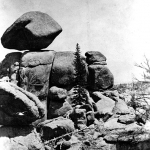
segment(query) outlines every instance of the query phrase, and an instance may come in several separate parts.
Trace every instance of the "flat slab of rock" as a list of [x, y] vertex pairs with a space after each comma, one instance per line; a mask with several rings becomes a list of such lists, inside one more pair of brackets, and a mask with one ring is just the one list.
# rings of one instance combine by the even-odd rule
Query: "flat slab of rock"
[[26, 67], [34, 67], [39, 65], [43, 65], [52, 64], [54, 59], [55, 55], [56, 52], [52, 50], [45, 50], [41, 51], [36, 51], [32, 52], [28, 51], [23, 53], [21, 57], [21, 66]]
[[6, 30], [1, 39], [1, 42], [4, 47], [9, 49], [26, 50], [39, 50], [48, 47], [59, 34], [61, 33], [62, 29], [60, 25], [53, 19], [48, 15], [48, 14], [37, 11], [32, 11], [24, 14], [19, 18]]
[[7, 82], [0, 82], [0, 125], [26, 125], [30, 124], [35, 121], [41, 118], [45, 115], [44, 107], [40, 101], [36, 96], [31, 93], [26, 91], [21, 88], [20, 88], [14, 84]]

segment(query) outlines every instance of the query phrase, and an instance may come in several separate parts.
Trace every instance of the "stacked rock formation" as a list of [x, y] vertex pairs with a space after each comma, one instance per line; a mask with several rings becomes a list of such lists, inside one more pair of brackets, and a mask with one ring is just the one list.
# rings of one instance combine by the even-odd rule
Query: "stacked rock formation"
[[23, 150], [31, 149], [44, 150], [44, 146], [41, 141], [39, 135], [31, 125], [36, 125], [43, 120], [45, 120], [47, 115], [47, 97], [49, 85], [49, 78], [55, 53], [54, 51], [41, 51], [41, 49], [47, 48], [59, 34], [62, 30], [59, 24], [48, 15], [44, 13], [36, 11], [32, 11], [24, 14], [18, 19], [6, 30], [1, 39], [1, 42], [4, 47], [10, 49], [15, 49], [19, 51], [28, 50], [28, 52], [15, 52], [7, 54], [1, 65], [1, 78], [7, 76], [9, 77], [11, 83], [1, 82], [0, 85], [0, 94], [1, 98], [0, 103], [0, 125], [4, 126], [1, 128], [0, 137], [7, 137], [5, 144], [8, 146], [3, 149], [25, 149]]
[[24, 50], [28, 50], [28, 52], [24, 52], [23, 55], [21, 52], [11, 53], [7, 55], [5, 60], [3, 62], [1, 68], [4, 68], [2, 72], [3, 75], [8, 75], [11, 81], [12, 82], [18, 85], [25, 90], [30, 92], [34, 94], [39, 97], [39, 99], [43, 102], [45, 106], [45, 111], [47, 106], [46, 99], [48, 92], [49, 82], [49, 78], [51, 70], [53, 60], [55, 55], [55, 51], [41, 51], [41, 49], [48, 47], [62, 30], [62, 29], [59, 24], [48, 15], [44, 13], [36, 11], [32, 11], [34, 12], [28, 12], [23, 15], [18, 19], [6, 30], [1, 39], [2, 45], [6, 48], [11, 49], [15, 49], [20, 51]]
[[86, 61], [88, 65], [89, 74], [88, 79], [88, 85], [90, 89], [95, 90], [103, 89], [105, 90], [110, 88], [113, 87], [114, 79], [113, 75], [108, 68], [107, 66], [106, 68], [107, 63], [106, 62], [106, 58], [102, 53], [95, 51], [89, 51], [85, 53], [86, 59]]
[[[59, 34], [62, 30], [59, 24], [46, 14], [39, 12], [28, 12], [23, 15], [10, 26], [3, 35], [1, 39], [2, 45], [6, 48], [11, 49], [15, 49], [19, 51], [28, 50], [24, 52], [15, 52], [7, 54], [0, 67], [0, 78], [8, 76], [11, 83], [0, 83], [0, 96], [2, 97], [0, 100], [0, 125], [9, 126], [15, 126], [10, 129], [14, 133], [9, 137], [14, 137], [16, 133], [12, 130], [18, 131], [22, 134], [25, 134], [16, 126], [25, 126], [21, 129], [26, 131], [25, 138], [23, 138], [21, 143], [25, 149], [30, 149], [25, 141], [29, 138], [32, 144], [32, 138], [33, 140], [33, 145], [29, 145], [32, 148], [34, 144], [38, 145], [35, 149], [43, 150], [43, 146], [39, 137], [37, 142], [34, 137], [38, 135], [34, 128], [30, 128], [30, 125], [36, 126], [38, 124], [37, 130], [45, 140], [48, 140], [66, 133], [74, 131], [75, 127], [80, 129], [86, 126], [89, 126], [95, 122], [95, 118], [101, 114], [101, 103], [106, 103], [102, 100], [96, 103], [95, 99], [91, 97], [90, 92], [94, 94], [95, 91], [110, 89], [113, 85], [114, 81], [113, 75], [107, 67], [106, 58], [104, 55], [96, 51], [90, 51], [85, 54], [86, 58], [82, 58], [86, 68], [86, 73], [84, 78], [87, 85], [88, 90], [86, 90], [87, 100], [85, 104], [74, 107], [72, 99], [74, 95], [73, 89], [76, 84], [74, 78], [75, 80], [74, 52], [69, 51], [57, 52], [53, 50], [44, 50], [44, 48], [48, 47]], [[112, 109], [110, 113], [102, 114], [106, 117], [104, 120], [112, 115]], [[113, 107], [115, 114], [118, 109]], [[0, 136], [10, 136], [4, 133]], [[10, 142], [11, 147], [15, 147], [13, 143]], [[114, 106], [114, 101], [110, 100]], [[58, 135], [55, 135], [55, 131], [57, 131]], [[100, 97], [96, 95], [99, 101]], [[48, 119], [55, 119], [53, 120], [46, 120]], [[49, 135], [50, 132], [53, 135]], [[19, 143], [19, 139], [16, 143]], [[70, 119], [64, 117], [69, 117]]]
[[[134, 149], [145, 150], [149, 149], [150, 145], [149, 146], [150, 121], [145, 119], [146, 115], [137, 114], [136, 109], [141, 110], [141, 108], [134, 109], [130, 104], [132, 97], [119, 94], [118, 91], [111, 90], [109, 89], [113, 86], [114, 78], [111, 72], [107, 67], [106, 58], [103, 54], [97, 51], [89, 51], [85, 53], [86, 58], [82, 58], [85, 64], [86, 69], [86, 73], [84, 78], [87, 83], [87, 89], [82, 88], [85, 91], [86, 99], [83, 103], [79, 104], [74, 103], [75, 91], [75, 85], [74, 53], [69, 51], [57, 52], [53, 50], [42, 50], [52, 43], [52, 42], [62, 30], [59, 24], [46, 14], [39, 12], [28, 12], [15, 21], [14, 24], [9, 27], [1, 38], [2, 45], [6, 48], [20, 50], [29, 50], [25, 52], [15, 52], [7, 54], [0, 67], [0, 78], [3, 78], [0, 83], [0, 125], [0, 146], [2, 150], [32, 150], [67, 149], [84, 149], [85, 144], [90, 149], [94, 149], [93, 144], [97, 149], [114, 150], [123, 149], [121, 150]], [[84, 135], [76, 133], [74, 129], [81, 129]], [[148, 102], [141, 102], [142, 106], [147, 106]], [[47, 143], [47, 141], [52, 140], [52, 143]], [[96, 140], [90, 143], [91, 139]], [[1, 143], [4, 143], [3, 147], [1, 147]], [[4, 81], [9, 81], [10, 78], [10, 82], [1, 82]], [[76, 145], [73, 148], [71, 144]], [[55, 143], [55, 147], [51, 147]]]

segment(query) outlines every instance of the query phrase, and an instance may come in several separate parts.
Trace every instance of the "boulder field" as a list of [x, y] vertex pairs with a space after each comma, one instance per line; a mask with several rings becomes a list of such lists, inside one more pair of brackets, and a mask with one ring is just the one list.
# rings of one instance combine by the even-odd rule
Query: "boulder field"
[[48, 15], [44, 13], [36, 11], [32, 11], [24, 14], [19, 18], [6, 30], [1, 39], [1, 42], [4, 47], [10, 49], [15, 49], [22, 52], [13, 52], [6, 55], [0, 66], [0, 141], [0, 149], [5, 150], [50, 150], [54, 149], [59, 150], [99, 149], [104, 150], [146, 150], [150, 149], [149, 140], [150, 142], [150, 121], [139, 114], [137, 119], [137, 111], [129, 104], [132, 100], [132, 96], [119, 94], [118, 91], [113, 89], [114, 77], [107, 65], [105, 56], [100, 51], [89, 51], [85, 53], [85, 57], [80, 57], [85, 65], [86, 72], [84, 76], [86, 87], [81, 89], [85, 92], [86, 98], [83, 103], [77, 105], [74, 101], [74, 97], [78, 94], [74, 92], [76, 87], [75, 79], [74, 52], [70, 51], [64, 51], [60, 52], [53, 50], [43, 50], [47, 48], [61, 32], [63, 30], [58, 23]]

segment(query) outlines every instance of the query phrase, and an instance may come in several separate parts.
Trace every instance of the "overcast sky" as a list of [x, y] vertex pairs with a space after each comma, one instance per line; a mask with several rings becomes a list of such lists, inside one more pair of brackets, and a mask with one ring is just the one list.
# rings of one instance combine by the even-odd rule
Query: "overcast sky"
[[[4, 33], [7, 28], [18, 18], [23, 14], [29, 11], [39, 11], [44, 12], [48, 14], [62, 26], [63, 31], [54, 41], [47, 49], [51, 50], [62, 51], [75, 51], [76, 43], [79, 43], [83, 55], [87, 51], [99, 51], [104, 54], [107, 58], [108, 67], [114, 75], [115, 83], [128, 82], [132, 81], [133, 75], [139, 77], [143, 70], [137, 69], [134, 65], [135, 63], [139, 63], [143, 61], [143, 57], [144, 53], [150, 59], [150, 0], [0, 0], [0, 37]], [[0, 61], [3, 60], [6, 54], [12, 52], [12, 50], [4, 49], [0, 43]]]

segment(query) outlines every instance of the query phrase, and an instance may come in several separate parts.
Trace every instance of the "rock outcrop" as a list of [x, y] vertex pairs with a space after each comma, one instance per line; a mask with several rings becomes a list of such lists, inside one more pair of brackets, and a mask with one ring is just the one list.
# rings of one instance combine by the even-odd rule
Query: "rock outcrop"
[[61, 33], [62, 29], [58, 23], [47, 14], [37, 11], [32, 11], [24, 14], [19, 18], [6, 30], [1, 39], [2, 45], [6, 48], [10, 49], [25, 50], [40, 50], [44, 48], [47, 48], [53, 41], [56, 37], [57, 36]]
[[0, 127], [0, 147], [6, 150], [15, 150], [19, 149], [28, 150], [35, 150], [66, 149], [70, 150], [75, 149], [86, 149], [119, 150], [135, 149], [142, 150], [146, 150], [150, 149], [150, 126], [149, 103], [148, 98], [139, 98], [136, 104], [133, 95], [127, 94], [121, 94], [112, 88], [114, 83], [114, 78], [106, 63], [106, 57], [101, 53], [97, 51], [89, 51], [85, 53], [86, 58], [80, 56], [85, 64], [85, 68], [86, 72], [83, 76], [86, 87], [81, 87], [75, 83], [75, 56], [73, 52], [67, 51], [57, 52], [53, 50], [41, 50], [50, 44], [62, 30], [60, 26], [48, 15], [40, 12], [28, 12], [15, 21], [13, 25], [8, 28], [1, 39], [3, 46], [8, 49], [29, 50], [25, 52], [16, 52], [7, 54], [5, 58], [0, 65], [0, 125], [4, 125]]

